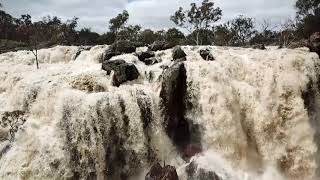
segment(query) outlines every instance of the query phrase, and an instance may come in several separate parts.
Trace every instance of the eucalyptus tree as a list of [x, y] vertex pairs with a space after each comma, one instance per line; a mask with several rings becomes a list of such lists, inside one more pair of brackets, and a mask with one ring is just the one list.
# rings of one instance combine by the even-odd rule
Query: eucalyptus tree
[[213, 24], [221, 19], [222, 14], [222, 10], [218, 7], [215, 7], [215, 3], [208, 0], [202, 0], [204, 1], [200, 4], [202, 5], [198, 7], [196, 3], [191, 3], [191, 5], [190, 9], [186, 10], [185, 10], [181, 7], [171, 16], [170, 20], [174, 22], [177, 26], [184, 28], [191, 34], [192, 33], [196, 33], [196, 35], [190, 37], [196, 37], [191, 39], [198, 45], [200, 45], [199, 37], [201, 32], [201, 30], [208, 30], [213, 28]]
[[110, 18], [109, 24], [109, 28], [111, 32], [115, 34], [116, 39], [117, 41], [119, 31], [125, 27], [125, 25], [127, 22], [129, 18], [129, 14], [125, 9], [123, 12], [119, 14], [115, 17], [111, 19]]

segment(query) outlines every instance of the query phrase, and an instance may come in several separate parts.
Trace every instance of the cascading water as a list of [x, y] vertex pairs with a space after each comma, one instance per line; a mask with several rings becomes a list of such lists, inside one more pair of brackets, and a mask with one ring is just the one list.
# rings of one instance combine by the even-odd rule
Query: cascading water
[[[164, 162], [176, 166], [180, 180], [200, 179], [205, 174], [225, 180], [289, 180], [294, 179], [317, 180], [320, 176], [319, 135], [320, 131], [319, 100], [319, 59], [316, 54], [311, 53], [304, 49], [291, 50], [270, 48], [266, 51], [249, 49], [220, 47], [182, 47], [187, 55], [187, 61], [178, 63], [171, 62], [172, 50], [156, 51], [156, 56], [163, 61], [153, 65], [147, 66], [132, 54], [120, 55], [112, 59], [122, 59], [135, 65], [140, 73], [140, 77], [136, 80], [115, 87], [111, 85], [112, 78], [103, 71], [100, 63], [108, 46], [97, 46], [90, 48], [56, 46], [56, 47], [39, 51], [40, 69], [36, 71], [33, 54], [27, 51], [12, 52], [0, 55], [0, 179], [91, 179], [138, 180], [143, 179], [153, 162]], [[216, 61], [204, 61], [199, 54], [199, 49], [209, 48], [214, 55]]]

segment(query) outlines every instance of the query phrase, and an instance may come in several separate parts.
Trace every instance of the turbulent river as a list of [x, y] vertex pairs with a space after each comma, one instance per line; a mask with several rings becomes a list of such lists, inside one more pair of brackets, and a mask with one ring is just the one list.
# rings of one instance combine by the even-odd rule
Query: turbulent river
[[[179, 71], [173, 74], [175, 80], [165, 76], [165, 68], [175, 66], [172, 60], [172, 50], [159, 51], [155, 54], [162, 62], [148, 66], [132, 54], [120, 55], [112, 59], [122, 59], [136, 66], [140, 74], [139, 78], [116, 87], [111, 85], [112, 78], [101, 69], [101, 63], [108, 46], [96, 46], [91, 48], [58, 46], [39, 51], [40, 69], [36, 69], [33, 53], [26, 51], [12, 52], [0, 55], [0, 179], [9, 180], [83, 179], [88, 180], [143, 180], [152, 163], [159, 162], [175, 166], [180, 180], [201, 179], [201, 172], [214, 172], [221, 180], [316, 180], [320, 178], [320, 118], [319, 114], [320, 102], [320, 61], [317, 55], [305, 49], [296, 50], [269, 48], [265, 50], [219, 47], [182, 47], [187, 55], [187, 61], [180, 64]], [[216, 60], [212, 61], [204, 61], [199, 54], [199, 49], [209, 48]], [[191, 155], [187, 151], [198, 151]], [[190, 171], [191, 164], [195, 167]], [[141, 48], [136, 51], [145, 50]]]

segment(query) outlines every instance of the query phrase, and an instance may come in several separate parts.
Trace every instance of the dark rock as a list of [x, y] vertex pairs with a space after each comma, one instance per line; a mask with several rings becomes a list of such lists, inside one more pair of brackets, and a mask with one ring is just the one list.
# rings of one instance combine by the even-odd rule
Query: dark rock
[[152, 58], [148, 58], [144, 60], [144, 63], [147, 65], [152, 65], [160, 62], [159, 61], [156, 57], [150, 57]]
[[104, 61], [108, 60], [115, 56], [122, 55], [120, 54], [132, 53], [136, 51], [136, 45], [133, 43], [129, 41], [127, 41], [121, 40], [116, 42], [111, 45], [110, 46], [108, 50], [106, 50], [104, 58]]
[[[179, 62], [175, 61], [174, 65], [165, 70], [164, 71], [161, 76], [162, 80], [160, 95], [160, 106], [161, 112], [164, 118], [163, 126], [168, 136], [172, 141], [174, 145], [176, 145], [182, 156], [186, 160], [197, 153], [202, 150], [201, 139], [201, 132], [202, 127], [200, 125], [193, 123], [193, 120], [186, 117], [186, 111], [192, 108], [190, 105], [190, 96], [187, 92], [187, 74], [185, 66], [183, 62]], [[190, 144], [195, 145], [194, 148], [188, 147]]]
[[105, 53], [104, 61], [109, 60], [113, 57], [116, 56], [121, 55], [121, 53], [117, 51], [117, 52], [110, 49], [108, 49]]
[[123, 60], [118, 59], [120, 60], [105, 61], [102, 64], [102, 69], [106, 71], [107, 71], [107, 75], [110, 75], [111, 71], [117, 68], [119, 65], [124, 64], [127, 62]]
[[154, 51], [164, 50], [169, 49], [173, 47], [174, 47], [174, 45], [170, 43], [163, 41], [155, 41], [155, 42], [151, 44], [148, 48], [149, 50]]
[[136, 53], [137, 56], [140, 61], [145, 62], [145, 59], [155, 57], [155, 53], [152, 51], [148, 51], [144, 52], [140, 52]]
[[150, 170], [145, 177], [145, 180], [178, 180], [178, 176], [175, 167], [167, 165], [168, 166], [163, 167], [158, 163], [156, 163], [156, 164], [152, 166]]
[[222, 178], [218, 176], [215, 172], [211, 171], [209, 171], [200, 167], [199, 167], [197, 163], [193, 161], [186, 167], [186, 172], [188, 175], [188, 179], [205, 180], [223, 180]]
[[183, 62], [187, 60], [186, 57], [182, 57], [184, 58], [180, 58], [172, 61], [179, 62]]
[[136, 51], [136, 48], [135, 44], [129, 41], [124, 40], [120, 40], [116, 42], [111, 45], [110, 48], [113, 52], [120, 52], [121, 54], [126, 53], [132, 53]]
[[182, 62], [178, 62], [171, 67], [165, 70], [161, 77], [163, 77], [162, 86], [160, 94], [161, 100], [160, 104], [162, 112], [164, 115], [164, 126], [167, 134], [180, 149], [184, 149], [184, 147], [190, 143], [190, 136], [189, 125], [187, 121], [184, 116], [186, 109], [185, 98], [187, 89], [186, 80], [187, 79], [185, 66]]
[[145, 177], [145, 180], [154, 180], [159, 179], [159, 175], [160, 177], [162, 173], [162, 169], [163, 169], [161, 165], [158, 163], [157, 163], [153, 165], [150, 170]]
[[309, 41], [308, 46], [311, 52], [314, 52], [318, 54], [320, 58], [320, 32], [317, 32], [313, 34], [309, 39]]
[[204, 60], [209, 61], [214, 61], [215, 59], [212, 54], [211, 54], [209, 49], [204, 49], [200, 50], [200, 55]]
[[83, 51], [88, 51], [93, 47], [89, 46], [80, 46], [80, 47], [76, 53], [73, 58], [73, 60], [76, 60], [82, 52]]
[[138, 78], [139, 77], [139, 73], [137, 69], [133, 64], [126, 63], [124, 64], [120, 64], [114, 71], [114, 75], [112, 81], [112, 85], [117, 86], [117, 87], [121, 85], [121, 84], [125, 82], [134, 80]]
[[176, 171], [175, 167], [167, 165], [167, 166], [164, 167], [162, 173], [163, 171], [163, 175], [161, 179], [162, 180], [177, 180], [179, 179]]
[[164, 70], [168, 69], [169, 67], [166, 65], [161, 65], [160, 68]]
[[82, 50], [83, 49], [79, 49], [76, 53], [74, 57], [73, 56], [73, 60], [76, 60], [79, 55], [81, 54]]
[[266, 48], [264, 44], [258, 44], [256, 45], [255, 45], [251, 48], [255, 49], [266, 50]]
[[164, 47], [164, 50], [173, 48], [175, 45], [175, 44], [168, 42], [167, 42]]
[[111, 71], [114, 71], [114, 75], [112, 79], [112, 84], [115, 86], [121, 86], [119, 85], [125, 82], [134, 80], [138, 78], [139, 77], [139, 73], [137, 69], [134, 64], [127, 63], [123, 60], [114, 60], [112, 61], [105, 61], [102, 65], [102, 69], [108, 72], [106, 73], [109, 75], [110, 75]]
[[180, 46], [175, 46], [172, 51], [172, 54], [173, 60], [181, 59], [186, 57], [187, 56]]

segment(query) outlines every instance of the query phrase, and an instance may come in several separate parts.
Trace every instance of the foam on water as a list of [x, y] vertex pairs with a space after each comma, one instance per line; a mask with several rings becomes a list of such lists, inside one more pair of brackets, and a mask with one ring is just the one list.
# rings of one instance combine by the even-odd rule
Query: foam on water
[[[200, 143], [204, 151], [186, 162], [182, 159], [173, 144], [164, 131], [162, 114], [159, 108], [162, 66], [172, 66], [171, 50], [156, 52], [156, 56], [163, 61], [148, 67], [132, 54], [117, 56], [112, 59], [121, 58], [136, 65], [141, 75], [137, 80], [123, 84], [119, 88], [111, 86], [111, 79], [101, 68], [101, 63], [108, 46], [96, 46], [91, 48], [58, 46], [54, 48], [39, 50], [40, 69], [36, 70], [33, 53], [26, 51], [12, 52], [0, 55], [0, 118], [4, 112], [24, 111], [23, 117], [26, 121], [10, 139], [5, 134], [10, 130], [10, 126], [0, 126], [0, 179], [67, 179], [72, 177], [77, 179], [143, 179], [152, 162], [163, 161], [177, 167], [180, 180], [189, 179], [185, 168], [193, 161], [202, 169], [214, 172], [224, 179], [255, 180], [264, 180], [275, 179], [279, 180], [304, 179], [309, 180], [318, 179], [319, 157], [318, 148], [319, 118], [318, 114], [319, 104], [319, 59], [316, 54], [310, 53], [303, 49], [292, 50], [284, 49], [279, 50], [271, 48], [265, 51], [249, 49], [220, 47], [182, 47], [188, 56], [185, 65], [187, 73], [187, 98], [184, 100], [190, 104], [185, 115], [200, 131]], [[201, 59], [199, 49], [209, 48], [215, 56], [216, 61], [208, 62]]]

